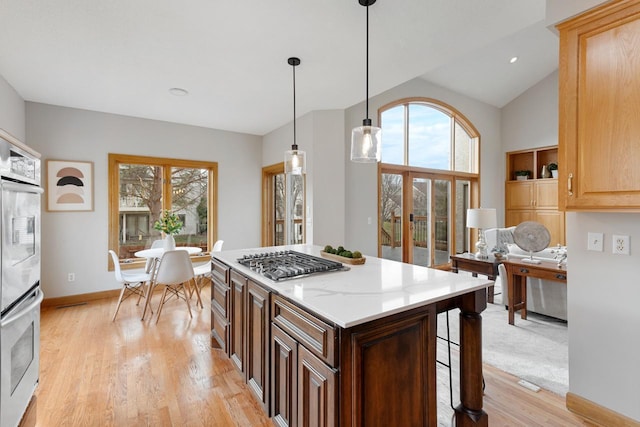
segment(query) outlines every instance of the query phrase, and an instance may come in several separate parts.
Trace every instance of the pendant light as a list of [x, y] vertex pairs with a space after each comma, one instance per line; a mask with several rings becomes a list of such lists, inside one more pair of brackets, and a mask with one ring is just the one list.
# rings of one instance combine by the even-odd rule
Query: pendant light
[[369, 85], [368, 81], [369, 69], [369, 6], [374, 4], [377, 0], [358, 0], [359, 4], [366, 7], [366, 117], [363, 121], [363, 126], [356, 127], [352, 130], [351, 149], [351, 159], [353, 162], [366, 163], [372, 163], [379, 162], [381, 158], [381, 128], [373, 126], [369, 114], [368, 104], [369, 98]]
[[300, 58], [295, 57], [290, 57], [288, 60], [288, 64], [292, 66], [293, 72], [293, 144], [290, 150], [285, 151], [285, 157], [284, 161], [285, 169], [285, 174], [302, 175], [306, 173], [306, 155], [304, 151], [298, 150], [298, 146], [296, 142], [296, 111], [295, 80], [295, 67], [301, 64]]

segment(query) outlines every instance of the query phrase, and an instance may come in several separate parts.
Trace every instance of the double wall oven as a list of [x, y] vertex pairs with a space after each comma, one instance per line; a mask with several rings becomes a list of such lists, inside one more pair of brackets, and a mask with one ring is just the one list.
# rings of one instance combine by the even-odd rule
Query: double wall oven
[[27, 147], [14, 144], [11, 139], [0, 133], [0, 184], [1, 188], [0, 209], [0, 296], [1, 304], [0, 327], [0, 427], [10, 427], [18, 425], [32, 397], [39, 380], [40, 305], [43, 297], [40, 287], [40, 222], [42, 189], [40, 185], [40, 157]]

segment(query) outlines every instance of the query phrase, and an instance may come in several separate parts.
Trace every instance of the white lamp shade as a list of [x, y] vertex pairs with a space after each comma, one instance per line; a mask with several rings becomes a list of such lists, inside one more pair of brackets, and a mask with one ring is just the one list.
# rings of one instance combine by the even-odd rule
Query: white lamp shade
[[492, 228], [497, 226], [496, 212], [496, 208], [478, 208], [474, 209], [467, 209], [467, 227], [472, 228], [476, 228], [485, 229]]
[[285, 167], [285, 173], [289, 174], [298, 175], [302, 175], [306, 173], [306, 154], [304, 151], [296, 150], [286, 150], [285, 153], [284, 165]]
[[381, 136], [382, 130], [378, 127], [363, 125], [352, 130], [351, 151], [351, 161], [363, 163], [373, 163], [381, 161]]

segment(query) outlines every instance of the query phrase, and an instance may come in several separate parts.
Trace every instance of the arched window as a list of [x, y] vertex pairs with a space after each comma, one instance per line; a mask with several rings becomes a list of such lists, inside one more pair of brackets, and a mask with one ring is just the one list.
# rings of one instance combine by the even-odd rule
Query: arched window
[[382, 130], [382, 158], [379, 167], [379, 257], [433, 267], [449, 264], [450, 254], [473, 250], [471, 243], [476, 236], [472, 236], [466, 226], [466, 213], [468, 208], [479, 207], [479, 151], [480, 135], [472, 124], [454, 108], [436, 100], [425, 98], [411, 98], [397, 101], [382, 107], [379, 111], [379, 120]]
[[411, 98], [413, 99], [397, 101], [380, 109], [380, 121], [382, 129], [382, 163], [401, 165], [423, 168], [472, 173], [478, 173], [478, 154], [479, 134], [467, 120], [452, 107], [435, 100]]

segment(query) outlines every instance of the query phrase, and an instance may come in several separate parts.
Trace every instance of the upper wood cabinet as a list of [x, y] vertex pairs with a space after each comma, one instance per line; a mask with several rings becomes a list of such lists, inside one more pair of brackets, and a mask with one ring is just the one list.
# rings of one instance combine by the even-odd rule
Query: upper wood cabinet
[[640, 0], [623, 0], [606, 3], [557, 26], [560, 33], [559, 98], [559, 199], [561, 209], [589, 211], [640, 211], [640, 54]]
[[[565, 244], [565, 218], [563, 212], [558, 211], [558, 179], [541, 177], [543, 166], [558, 162], [558, 147], [554, 146], [511, 152], [506, 153], [507, 169], [507, 179], [505, 185], [505, 227], [515, 226], [525, 221], [535, 221], [541, 223], [549, 230], [551, 238], [550, 245]], [[531, 179], [521, 180], [516, 180], [515, 171], [526, 170], [531, 171]]]

